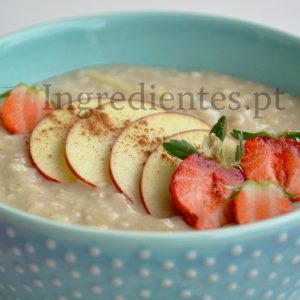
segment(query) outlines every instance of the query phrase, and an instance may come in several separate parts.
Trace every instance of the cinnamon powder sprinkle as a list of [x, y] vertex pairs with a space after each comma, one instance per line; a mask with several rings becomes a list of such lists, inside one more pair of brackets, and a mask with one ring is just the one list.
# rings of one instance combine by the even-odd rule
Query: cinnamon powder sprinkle
[[128, 119], [124, 121], [123, 124], [124, 127], [128, 127], [130, 124], [132, 122]]
[[144, 150], [143, 153], [145, 157], [149, 157], [152, 152], [149, 150]]
[[67, 109], [70, 113], [71, 115], [75, 115], [77, 111], [76, 107], [74, 105], [70, 105]]
[[170, 156], [165, 153], [162, 153], [161, 155], [161, 159], [164, 160], [169, 163], [175, 165], [177, 165], [176, 161], [178, 160]]
[[110, 131], [118, 132], [119, 130], [118, 128], [114, 127], [112, 122], [107, 114], [102, 112], [103, 111], [94, 110], [91, 116], [84, 121], [84, 130], [82, 131], [82, 135], [86, 135], [86, 131], [91, 135], [99, 135], [104, 134]]
[[169, 157], [164, 153], [162, 153], [161, 156], [162, 159], [167, 159]]
[[56, 125], [63, 125], [63, 124], [59, 119], [55, 113], [50, 113], [48, 116], [49, 119]]

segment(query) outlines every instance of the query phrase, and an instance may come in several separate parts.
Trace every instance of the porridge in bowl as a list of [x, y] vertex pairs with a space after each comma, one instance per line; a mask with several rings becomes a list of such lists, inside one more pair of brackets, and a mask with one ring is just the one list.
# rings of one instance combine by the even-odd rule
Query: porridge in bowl
[[0, 128], [0, 183], [0, 202], [55, 221], [96, 227], [103, 230], [108, 229], [159, 231], [183, 231], [195, 229], [211, 229], [232, 224], [246, 224], [290, 212], [296, 204], [299, 197], [300, 152], [297, 116], [300, 110], [299, 99], [281, 91], [248, 81], [206, 71], [180, 71], [167, 69], [132, 66], [108, 66], [81, 70], [42, 82], [33, 89], [21, 84], [7, 95], [2, 110], [2, 122]]

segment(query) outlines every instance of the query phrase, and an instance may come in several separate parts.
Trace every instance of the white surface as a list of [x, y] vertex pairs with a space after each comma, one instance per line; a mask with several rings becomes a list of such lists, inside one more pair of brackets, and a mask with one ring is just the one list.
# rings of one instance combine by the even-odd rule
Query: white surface
[[170, 0], [93, 0], [0, 0], [0, 18], [1, 22], [0, 31], [0, 36], [32, 25], [68, 17], [112, 11], [145, 10], [170, 10], [200, 12], [232, 17], [239, 19], [255, 22], [270, 26], [300, 36], [300, 20], [299, 16], [300, 6], [300, 1], [296, 0], [280, 0], [276, 1], [266, 0]]

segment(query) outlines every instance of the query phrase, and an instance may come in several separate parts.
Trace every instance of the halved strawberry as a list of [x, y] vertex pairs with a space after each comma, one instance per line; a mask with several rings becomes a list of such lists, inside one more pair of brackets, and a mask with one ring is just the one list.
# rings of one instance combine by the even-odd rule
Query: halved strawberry
[[259, 182], [255, 182], [250, 180], [245, 182], [241, 188], [236, 194], [234, 198], [233, 203], [235, 218], [238, 224], [246, 224], [255, 222], [282, 215], [287, 213], [292, 210], [292, 206], [290, 201], [288, 197], [284, 191], [276, 184], [271, 182], [267, 183]]
[[296, 197], [291, 199], [294, 201], [299, 201], [300, 199], [300, 143], [292, 141], [292, 142], [288, 141], [288, 146], [285, 152], [285, 160], [284, 164], [286, 172], [286, 178], [285, 182], [284, 187], [287, 191], [295, 195]]
[[243, 174], [239, 169], [232, 167], [225, 167], [210, 159], [201, 154], [196, 153], [189, 156], [181, 163], [172, 176], [170, 189], [175, 206], [181, 213], [185, 221], [193, 227], [197, 229], [213, 229], [222, 226], [231, 222], [231, 216], [227, 200], [231, 192], [225, 186], [229, 185], [235, 187], [241, 186], [244, 181]]
[[297, 196], [292, 201], [296, 201], [300, 200], [300, 143], [289, 138], [283, 137], [279, 138], [259, 137], [247, 140], [244, 147], [244, 154], [241, 162], [246, 179], [257, 181], [262, 181], [266, 182], [273, 181], [289, 192], [294, 194]]
[[19, 84], [10, 92], [8, 96], [4, 101], [1, 110], [2, 121], [4, 126], [10, 133], [15, 134], [23, 134], [32, 132], [37, 123], [48, 114], [51, 110], [51, 108], [45, 108], [46, 102], [45, 93], [35, 87], [31, 88], [23, 84]]

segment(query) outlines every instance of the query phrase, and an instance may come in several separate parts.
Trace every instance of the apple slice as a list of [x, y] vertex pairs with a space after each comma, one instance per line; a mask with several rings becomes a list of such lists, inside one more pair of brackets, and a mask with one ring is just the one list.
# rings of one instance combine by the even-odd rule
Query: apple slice
[[99, 185], [104, 182], [110, 182], [109, 169], [109, 159], [112, 146], [114, 142], [122, 130], [126, 127], [133, 121], [145, 116], [160, 112], [165, 112], [162, 108], [152, 105], [151, 103], [143, 102], [143, 109], [136, 109], [142, 101], [118, 101], [113, 104], [109, 103], [103, 105], [101, 110], [95, 110], [89, 118], [79, 120], [74, 124], [69, 132], [66, 142], [66, 159], [69, 166], [75, 176], [86, 183], [94, 187]]
[[85, 104], [80, 104], [80, 108], [76, 102], [71, 106], [65, 105], [59, 110], [55, 110], [49, 114], [41, 121], [38, 124], [33, 131], [30, 140], [30, 156], [33, 164], [44, 177], [55, 182], [72, 182], [76, 180], [76, 178], [69, 169], [65, 161], [65, 141], [68, 131], [74, 122], [79, 118], [79, 114], [84, 108], [91, 109], [98, 107], [99, 105], [98, 99], [93, 99]]
[[[149, 157], [144, 167], [141, 179], [140, 191], [142, 202], [147, 212], [153, 216], [159, 218], [167, 218], [176, 215], [175, 207], [174, 207], [169, 189], [171, 177], [174, 172], [182, 160], [171, 156], [165, 150], [162, 144], [155, 149]], [[209, 130], [192, 130], [179, 133], [174, 135], [169, 139], [184, 140], [193, 145], [201, 152], [204, 138], [209, 135]], [[235, 162], [235, 154], [236, 144], [235, 140], [230, 137], [226, 137], [223, 144], [223, 153], [227, 162]]]
[[[110, 173], [112, 180], [118, 189], [123, 193], [134, 203], [138, 205], [141, 204], [139, 192], [139, 185], [142, 172], [143, 166], [151, 152], [164, 140], [170, 136], [186, 130], [199, 129], [209, 129], [210, 127], [201, 120], [189, 115], [174, 113], [160, 113], [142, 118], [134, 122], [121, 133], [114, 144], [112, 149], [110, 161]], [[151, 187], [154, 189], [157, 187], [153, 186]]]

